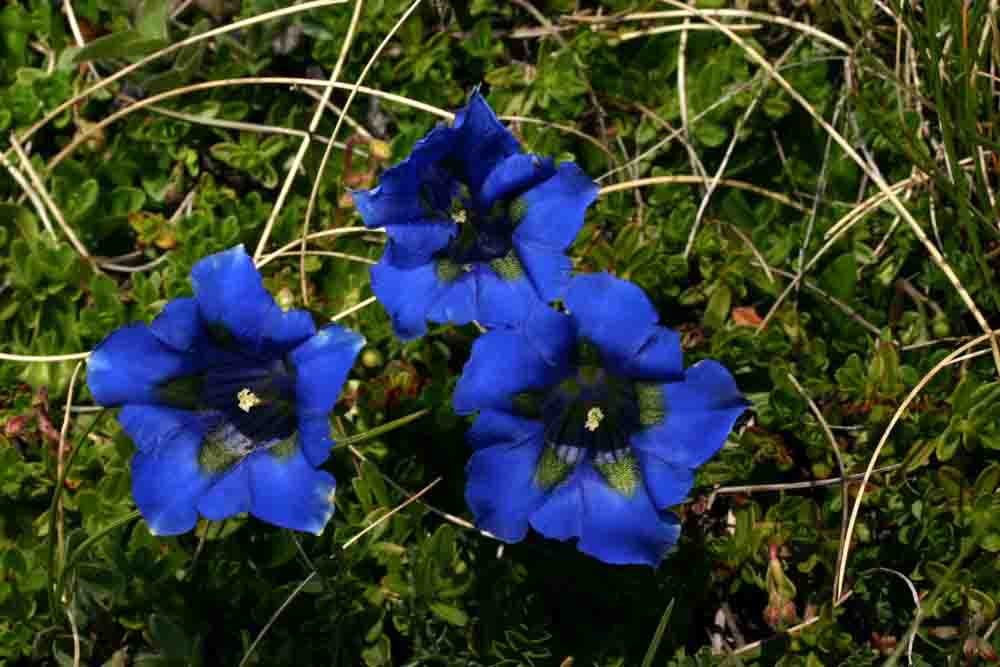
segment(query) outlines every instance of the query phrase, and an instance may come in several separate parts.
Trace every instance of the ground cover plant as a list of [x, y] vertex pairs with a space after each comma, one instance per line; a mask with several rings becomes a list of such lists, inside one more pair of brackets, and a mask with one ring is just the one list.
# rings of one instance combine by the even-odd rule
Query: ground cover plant
[[202, 0], [11, 0], [0, 13], [0, 665], [23, 665], [776, 665], [984, 665], [996, 662], [1000, 561], [1000, 454], [997, 321], [999, 12], [996, 3], [947, 0], [589, 1]]

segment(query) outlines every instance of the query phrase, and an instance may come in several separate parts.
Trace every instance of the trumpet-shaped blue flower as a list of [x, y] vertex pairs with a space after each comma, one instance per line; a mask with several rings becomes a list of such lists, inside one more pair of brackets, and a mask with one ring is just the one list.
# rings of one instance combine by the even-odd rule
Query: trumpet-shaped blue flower
[[391, 316], [396, 335], [406, 340], [426, 332], [426, 321], [464, 323], [476, 320], [489, 327], [518, 324], [534, 302], [559, 299], [569, 280], [572, 266], [565, 253], [583, 225], [585, 210], [597, 196], [597, 186], [575, 165], [523, 153], [515, 137], [502, 125], [479, 92], [474, 92], [467, 106], [457, 113], [453, 127], [439, 125], [417, 143], [408, 158], [382, 175], [378, 188], [351, 193], [366, 226], [385, 228], [388, 237], [383, 258], [371, 271], [372, 290]]
[[275, 525], [320, 534], [333, 512], [334, 477], [318, 468], [328, 457], [331, 446], [328, 417], [364, 338], [334, 324], [317, 331], [310, 315], [303, 311], [283, 311], [264, 288], [260, 275], [242, 246], [201, 259], [191, 272], [194, 297], [173, 299], [150, 325], [130, 323], [103, 339], [88, 360], [88, 385], [96, 401], [104, 406], [123, 406], [118, 419], [139, 448], [132, 460], [133, 497], [153, 533], [167, 535], [184, 533], [194, 526], [199, 515], [216, 521], [244, 511]]
[[478, 338], [455, 391], [454, 406], [459, 413], [480, 412], [466, 438], [475, 450], [467, 466], [466, 499], [479, 525], [509, 543], [522, 540], [530, 526], [544, 535], [561, 540], [577, 538], [577, 549], [608, 563], [657, 565], [680, 535], [679, 521], [665, 509], [682, 501], [692, 485], [694, 471], [722, 446], [735, 421], [748, 405], [727, 369], [715, 361], [702, 361], [684, 370], [678, 333], [660, 326], [653, 306], [637, 286], [602, 273], [575, 277], [565, 296], [568, 315], [543, 307], [535, 309], [519, 329], [496, 329]]

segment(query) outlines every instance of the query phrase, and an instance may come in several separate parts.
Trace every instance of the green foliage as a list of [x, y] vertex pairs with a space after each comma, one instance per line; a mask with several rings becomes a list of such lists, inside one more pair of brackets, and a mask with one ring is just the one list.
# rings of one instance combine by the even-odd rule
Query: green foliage
[[[532, 3], [552, 25], [544, 25], [521, 3], [422, 3], [367, 72], [364, 85], [452, 110], [480, 83], [499, 113], [538, 120], [511, 123], [528, 150], [576, 161], [604, 187], [643, 177], [667, 182], [602, 194], [571, 251], [577, 271], [610, 271], [645, 288], [667, 325], [681, 332], [688, 364], [715, 358], [730, 367], [754, 408], [721, 452], [698, 470], [677, 550], [659, 569], [610, 567], [537, 535], [505, 547], [464, 525], [465, 420], [451, 411], [450, 396], [477, 331], [439, 325], [420, 341], [401, 343], [377, 304], [345, 318], [370, 341], [334, 415], [341, 442], [327, 467], [338, 477], [337, 512], [323, 536], [298, 536], [240, 516], [175, 538], [155, 538], [133, 511], [129, 463], [134, 446], [113, 420], [72, 412], [64, 479], [58, 483], [58, 429], [74, 363], [0, 363], [0, 664], [73, 664], [72, 619], [79, 632], [81, 664], [110, 665], [478, 665], [855, 666], [901, 664], [916, 619], [912, 665], [988, 664], [996, 635], [983, 639], [997, 617], [1000, 538], [1000, 387], [986, 342], [945, 358], [982, 331], [948, 274], [930, 257], [924, 235], [991, 323], [997, 308], [997, 162], [1000, 128], [992, 74], [1000, 52], [988, 2], [738, 2], [807, 24], [853, 48], [849, 59], [828, 39], [755, 18], [739, 34], [893, 186], [922, 230], [919, 236], [885, 199], [860, 216], [861, 204], [880, 190], [790, 95], [718, 30], [651, 32], [680, 18], [593, 23], [595, 3]], [[152, 320], [169, 299], [191, 294], [187, 274], [198, 258], [240, 243], [256, 247], [302, 139], [272, 128], [307, 131], [318, 101], [302, 86], [238, 82], [252, 76], [327, 79], [340, 58], [352, 3], [284, 16], [179, 48], [62, 111], [23, 144], [65, 222], [104, 269], [79, 257], [50, 211], [47, 224], [14, 178], [0, 177], [0, 353], [49, 355], [87, 351], [124, 322]], [[79, 49], [59, 2], [17, 0], [0, 8], [0, 136], [18, 135], [95, 82], [165, 46], [294, 2], [198, 0], [174, 18], [169, 0], [76, 0], [71, 3], [87, 43]], [[418, 109], [361, 92], [348, 112], [375, 140], [344, 123], [329, 161], [320, 177], [319, 163], [338, 116], [326, 110], [270, 234], [269, 251], [298, 240], [314, 179], [320, 179], [310, 230], [361, 225], [345, 189], [368, 187], [440, 119]], [[300, 256], [294, 250], [264, 266], [266, 286], [288, 307], [309, 306], [323, 321], [371, 296], [367, 264], [329, 255]], [[408, 2], [367, 1], [339, 81], [354, 83]], [[863, 473], [879, 447], [875, 473], [864, 489], [843, 584], [850, 598], [831, 604], [844, 516], [861, 494], [857, 483], [801, 487], [801, 483]], [[310, 239], [309, 250], [376, 260], [383, 250], [377, 234], [347, 234]], [[235, 84], [188, 91], [99, 125], [134, 101], [187, 85], [236, 80]], [[661, 10], [659, 3], [606, 0], [602, 16]], [[407, 496], [442, 476], [424, 499], [388, 516]], [[650, 393], [643, 419], [658, 423], [657, 395]], [[829, 234], [848, 214], [859, 218], [836, 240]], [[727, 162], [704, 210], [705, 185]], [[701, 9], [736, 6], [715, 0], [692, 3]], [[820, 408], [822, 424], [789, 375]], [[73, 403], [93, 404], [80, 382]], [[329, 100], [343, 108], [349, 93], [337, 90]], [[567, 472], [549, 464], [546, 484]]]

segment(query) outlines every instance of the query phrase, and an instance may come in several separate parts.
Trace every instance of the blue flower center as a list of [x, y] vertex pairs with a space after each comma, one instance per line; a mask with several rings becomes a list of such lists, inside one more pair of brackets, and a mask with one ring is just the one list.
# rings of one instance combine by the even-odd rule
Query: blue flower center
[[513, 233], [525, 214], [526, 204], [520, 195], [538, 183], [550, 177], [553, 172], [552, 166], [538, 161], [533, 169], [502, 192], [491, 194], [492, 200], [488, 206], [481, 201], [482, 193], [472, 193], [462, 174], [462, 169], [446, 160], [440, 165], [428, 168], [424, 176], [420, 198], [430, 217], [447, 220], [458, 224], [458, 234], [435, 256], [442, 278], [451, 279], [479, 264], [490, 264], [512, 257]]
[[224, 361], [215, 365], [198, 375], [175, 379], [160, 386], [160, 398], [167, 405], [196, 411], [207, 419], [209, 424], [208, 440], [215, 446], [233, 455], [245, 455], [257, 448], [287, 439], [297, 431], [295, 404], [295, 376], [290, 364], [282, 358], [264, 361], [228, 352]]
[[556, 384], [537, 392], [525, 392], [514, 397], [513, 410], [522, 416], [541, 420], [544, 427], [544, 448], [536, 469], [535, 482], [543, 488], [549, 489], [564, 480], [581, 461], [591, 463], [614, 490], [626, 496], [632, 495], [641, 484], [641, 475], [637, 461], [631, 452], [630, 437], [639, 430], [662, 423], [667, 413], [661, 385], [619, 377], [606, 369], [595, 346], [584, 340], [577, 347], [572, 372]]
[[276, 440], [283, 440], [293, 434], [297, 427], [295, 416], [295, 377], [288, 364], [282, 358], [268, 362], [259, 362], [255, 360], [213, 367], [205, 371], [201, 394], [201, 405], [217, 412], [242, 435], [259, 445]]
[[610, 374], [600, 366], [585, 363], [578, 366], [575, 373], [547, 391], [542, 405], [541, 416], [544, 425], [545, 443], [562, 463], [573, 465], [587, 457], [597, 464], [606, 464], [624, 460], [629, 454], [629, 437], [640, 428], [638, 399], [632, 383]]

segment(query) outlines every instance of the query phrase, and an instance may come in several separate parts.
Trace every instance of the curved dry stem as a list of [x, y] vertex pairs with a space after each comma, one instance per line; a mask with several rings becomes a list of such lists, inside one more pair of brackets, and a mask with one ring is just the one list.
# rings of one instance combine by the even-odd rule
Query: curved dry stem
[[[700, 17], [743, 18], [779, 25], [799, 31], [828, 44], [846, 53], [852, 52], [850, 46], [841, 40], [808, 24], [761, 12], [736, 9], [702, 9], [697, 11]], [[566, 17], [570, 20], [584, 20], [588, 23], [614, 23], [690, 17], [692, 12], [686, 10], [670, 10], [650, 12], [637, 12], [622, 16], [602, 18]], [[714, 26], [714, 22], [704, 18], [709, 25]], [[727, 26], [733, 28], [738, 26]]]
[[[56, 480], [64, 480], [65, 461], [67, 450], [66, 438], [69, 428], [73, 396], [79, 372], [85, 363], [81, 360], [77, 362], [68, 385], [66, 403], [62, 425], [60, 430], [57, 455], [57, 469]], [[64, 551], [64, 513], [62, 503], [62, 494], [57, 496], [55, 511], [56, 509], [57, 547], [57, 552], [61, 568]]]
[[[719, 165], [714, 176], [709, 183], [699, 205], [684, 248], [683, 257], [687, 259], [694, 244], [702, 218], [706, 211], [709, 203], [727, 167], [744, 126], [755, 110], [771, 82], [771, 77], [769, 71], [765, 77], [759, 93], [755, 95], [739, 119], [733, 130], [731, 139], [722, 160]], [[798, 46], [801, 40], [801, 36], [791, 44], [777, 61], [776, 68], [780, 66]], [[813, 210], [818, 206], [818, 200]]]
[[[847, 503], [848, 495], [847, 473], [842, 454], [835, 437], [822, 413], [814, 401], [807, 393], [791, 372], [786, 375], [794, 387], [806, 402], [823, 429], [824, 433], [831, 445], [840, 472], [841, 484], [841, 493], [842, 517], [839, 550], [843, 551], [845, 542], [844, 537], [847, 529], [848, 517]], [[833, 600], [834, 604], [839, 597], [835, 586]]]
[[40, 198], [48, 208], [76, 251], [84, 260], [94, 264], [94, 268], [99, 271], [90, 254], [68, 224], [59, 208], [49, 194], [36, 171], [31, 164], [30, 159], [13, 132], [9, 138], [13, 151], [17, 154], [35, 189]]
[[[369, 258], [336, 251], [308, 250], [305, 254], [309, 256], [331, 257], [364, 264], [373, 265], [377, 264], [378, 262]], [[274, 258], [300, 257], [300, 252], [275, 252], [265, 256], [269, 259]], [[300, 244], [302, 239], [299, 239]]]
[[14, 180], [19, 185], [30, 200], [45, 229], [51, 236], [56, 237], [55, 231], [45, 207], [38, 194], [21, 172], [11, 164], [4, 153], [0, 152], [0, 161]]
[[69, 361], [83, 360], [90, 356], [90, 352], [85, 352], [81, 353], [77, 353], [57, 355], [44, 355], [40, 356], [34, 355], [23, 355], [7, 353], [0, 353], [0, 360], [29, 363], [52, 363]]
[[[304, 305], [308, 305], [308, 293], [306, 279], [305, 262], [307, 247], [308, 228], [322, 176], [331, 151], [331, 145], [334, 141], [342, 122], [347, 118], [347, 108], [362, 80], [360, 77], [356, 82], [348, 102], [338, 113], [338, 120], [326, 146], [318, 171], [314, 179], [303, 223], [299, 256], [299, 273], [301, 293]], [[341, 70], [354, 38], [363, 7], [363, 0], [356, 0], [348, 30], [329, 81], [332, 84], [339, 80]], [[313, 124], [318, 126], [318, 122], [329, 101], [332, 89], [327, 87], [322, 94], [319, 106], [313, 118]], [[289, 179], [293, 178], [294, 169], [290, 171]], [[372, 61], [381, 49], [381, 45], [372, 58]], [[259, 245], [258, 253], [264, 247]], [[383, 44], [389, 40], [387, 36]], [[311, 130], [315, 131], [311, 124]]]
[[[660, 26], [637, 31], [633, 31], [622, 33], [614, 39], [619, 43], [654, 35], [683, 31], [715, 31], [714, 27], [708, 24], [700, 23], [692, 23], [690, 24]], [[761, 24], [736, 24], [731, 26], [734, 30], [742, 32], [753, 32], [764, 26]]]
[[371, 296], [360, 302], [331, 317], [331, 322], [336, 322], [376, 302], [377, 298], [375, 296]]
[[617, 158], [609, 149], [596, 138], [570, 126], [528, 117], [513, 115], [503, 115], [497, 117], [503, 121], [533, 124], [541, 125], [545, 127], [556, 129], [565, 133], [574, 135], [590, 143], [607, 155], [613, 162], [617, 163]]
[[380, 517], [344, 543], [342, 549], [346, 550], [366, 534], [378, 526], [409, 505], [418, 500], [440, 482], [444, 478], [439, 476], [415, 494], [410, 496], [399, 505]]
[[968, 350], [989, 340], [993, 340], [1000, 330], [992, 330], [959, 347], [943, 359], [920, 380], [896, 410], [881, 437], [870, 459], [856, 496], [852, 509], [837, 566], [834, 585], [835, 600], [841, 599], [840, 593], [843, 588], [843, 581], [846, 574], [846, 565], [850, 549], [851, 540], [866, 487], [881, 452], [893, 430], [910, 404], [929, 382], [941, 371], [958, 360]]
[[[990, 332], [992, 329], [979, 308], [950, 265], [885, 180], [879, 171], [862, 158], [846, 139], [822, 117], [810, 103], [783, 77], [774, 68], [768, 61], [736, 34], [714, 19], [703, 15], [701, 10], [687, 7], [676, 0], [663, 0], [664, 2], [683, 9], [690, 14], [702, 17], [705, 21], [713, 24], [731, 40], [743, 49], [747, 56], [759, 66], [767, 70], [773, 78], [829, 135], [877, 186], [924, 246], [936, 266], [943, 272], [984, 332]], [[1000, 375], [1000, 347], [991, 335], [990, 339], [995, 364]]]
[[26, 141], [49, 122], [84, 99], [135, 71], [156, 60], [188, 46], [222, 34], [239, 30], [273, 19], [322, 7], [345, 3], [349, 0], [312, 0], [298, 5], [286, 7], [215, 28], [172, 44], [101, 80], [55, 108], [26, 130], [20, 137], [20, 141]]
[[[50, 171], [69, 156], [78, 147], [112, 123], [130, 114], [165, 100], [192, 92], [230, 86], [247, 85], [284, 85], [351, 90], [353, 85], [338, 82], [331, 84], [324, 81], [299, 77], [246, 77], [242, 78], [202, 82], [167, 91], [139, 101], [112, 114], [98, 122], [88, 126], [86, 130], [77, 133], [71, 141], [55, 156], [47, 164], [46, 169]], [[400, 104], [450, 120], [454, 118], [454, 114], [410, 98], [359, 85], [358, 92]]]
[[[408, 18], [421, 4], [422, 0], [415, 0], [397, 21], [379, 44], [365, 65], [353, 86], [329, 138], [330, 143], [334, 141], [342, 126], [345, 115], [356, 96], [359, 87], [382, 52]], [[305, 277], [305, 252], [307, 245], [308, 230], [322, 178], [331, 153], [332, 146], [328, 144], [321, 159], [311, 190], [303, 223], [301, 238], [302, 242], [300, 258], [300, 284], [304, 303], [308, 303], [307, 291]], [[264, 236], [258, 246], [258, 255], [264, 247]], [[335, 82], [335, 78], [340, 72], [335, 70], [331, 83]], [[358, 0], [356, 15], [360, 13], [360, 0]], [[346, 55], [346, 49], [341, 52], [341, 61]]]
[[[346, 234], [351, 234], [371, 232], [378, 233], [383, 231], [380, 229], [371, 229], [364, 227], [345, 227], [315, 232], [309, 235], [310, 240]], [[301, 243], [301, 239], [296, 239], [275, 251], [263, 257], [256, 264], [258, 269], [265, 265], [276, 258], [298, 247]]]
[[[703, 184], [713, 179], [706, 176], [684, 175], [650, 177], [627, 181], [602, 188], [599, 192], [599, 196], [627, 190], [634, 188], [656, 185], [681, 184]], [[733, 179], [718, 179], [718, 184], [755, 193], [772, 199], [807, 214], [810, 209], [795, 202], [783, 194], [762, 188], [747, 182]]]

